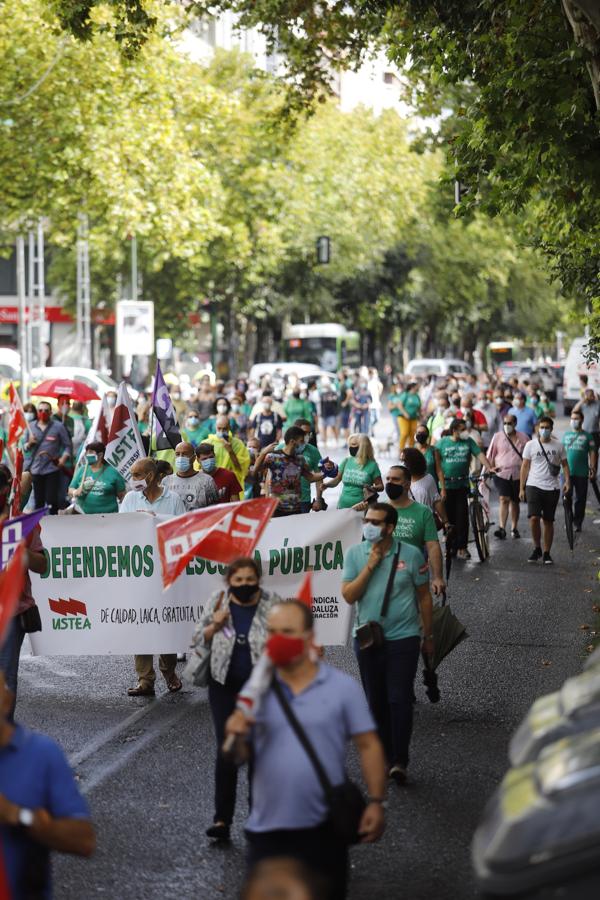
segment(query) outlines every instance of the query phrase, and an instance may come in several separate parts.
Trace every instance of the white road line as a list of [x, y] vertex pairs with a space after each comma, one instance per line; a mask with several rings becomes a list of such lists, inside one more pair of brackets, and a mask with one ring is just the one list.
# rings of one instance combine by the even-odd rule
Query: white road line
[[[128, 744], [115, 747], [115, 752], [103, 763], [96, 764], [89, 778], [83, 775], [80, 784], [80, 789], [83, 794], [88, 794], [111, 776], [123, 768], [130, 758], [134, 756], [155, 740], [165, 731], [171, 728], [182, 718], [190, 713], [191, 709], [203, 702], [204, 697], [200, 695], [188, 702], [179, 704], [170, 715], [164, 709], [165, 715], [154, 722], [145, 734]], [[99, 744], [98, 749], [110, 742], [114, 736], [135, 722], [140, 720], [148, 710], [144, 709], [125, 720], [121, 727], [110, 730], [113, 734], [102, 743], [96, 741], [90, 742], [84, 750], [70, 758], [71, 765], [77, 765], [75, 761], [82, 753], [87, 752], [86, 759], [93, 755], [97, 750], [92, 749], [94, 744]], [[153, 708], [157, 708], [158, 704], [153, 704]]]

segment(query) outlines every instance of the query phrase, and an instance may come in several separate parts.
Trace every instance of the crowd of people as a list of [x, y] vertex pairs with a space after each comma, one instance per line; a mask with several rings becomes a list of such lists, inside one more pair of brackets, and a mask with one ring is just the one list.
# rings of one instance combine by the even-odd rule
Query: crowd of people
[[[346, 743], [355, 742], [368, 794], [357, 828], [360, 842], [376, 841], [383, 832], [387, 780], [402, 786], [407, 781], [413, 723], [414, 683], [420, 654], [433, 654], [432, 614], [435, 598], [445, 592], [444, 554], [468, 560], [468, 499], [471, 476], [482, 469], [493, 475], [500, 500], [497, 540], [518, 539], [520, 502], [526, 500], [533, 544], [528, 562], [550, 564], [554, 518], [561, 491], [573, 504], [575, 528], [581, 531], [589, 481], [595, 478], [600, 431], [600, 401], [585, 386], [562, 441], [553, 436], [555, 406], [535, 384], [483, 374], [415, 381], [400, 375], [384, 385], [374, 369], [362, 369], [355, 374], [344, 371], [316, 382], [267, 377], [258, 385], [242, 379], [218, 384], [208, 375], [169, 387], [182, 439], [171, 449], [156, 448], [149, 395], [139, 397], [136, 414], [148, 455], [133, 464], [128, 484], [105, 460], [106, 446], [75, 423], [88, 421], [86, 410], [61, 397], [55, 412], [48, 401], [25, 405], [29, 428], [22, 440], [25, 462], [22, 503], [80, 514], [150, 512], [175, 516], [215, 504], [268, 495], [279, 500], [274, 516], [326, 514], [328, 492], [341, 484], [337, 507], [362, 513], [362, 541], [346, 551], [340, 593], [355, 610], [353, 637], [361, 684], [325, 662], [315, 640], [311, 609], [297, 601], [285, 601], [265, 590], [255, 561], [242, 558], [229, 567], [223, 588], [207, 600], [199, 640], [211, 649], [208, 695], [217, 744], [214, 818], [206, 830], [210, 840], [229, 841], [235, 809], [239, 759], [218, 751], [228, 736], [249, 756], [250, 814], [246, 827], [252, 873], [245, 895], [258, 897], [257, 876], [273, 858], [286, 858], [320, 886], [314, 897], [342, 898], [347, 894], [348, 846], [334, 826], [322, 774], [335, 786], [343, 782]], [[21, 615], [33, 602], [28, 576], [22, 599], [0, 653], [0, 707], [0, 825], [12, 842], [9, 878], [26, 878], [25, 856], [37, 845], [86, 854], [93, 850], [93, 831], [69, 825], [72, 840], [57, 841], [50, 824], [88, 816], [69, 782], [69, 809], [50, 803], [32, 815], [27, 792], [4, 776], [7, 748], [29, 746], [29, 733], [13, 722], [20, 648], [26, 628]], [[266, 647], [274, 666], [274, 677], [252, 718], [239, 707], [239, 697]], [[153, 697], [156, 678], [152, 656], [136, 655], [134, 697]], [[158, 663], [169, 693], [182, 690], [175, 654], [163, 654]], [[28, 568], [41, 573], [45, 562], [37, 530], [29, 541]], [[9, 516], [10, 470], [0, 467], [0, 518]], [[391, 440], [384, 434], [386, 406], [394, 425]], [[326, 453], [344, 447], [339, 463]], [[62, 765], [51, 745], [38, 751], [53, 754], [59, 769]], [[386, 456], [390, 463], [384, 477], [379, 465]]]

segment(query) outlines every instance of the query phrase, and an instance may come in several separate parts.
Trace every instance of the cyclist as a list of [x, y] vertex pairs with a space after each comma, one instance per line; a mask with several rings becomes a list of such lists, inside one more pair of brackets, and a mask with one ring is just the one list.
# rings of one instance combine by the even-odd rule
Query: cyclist
[[434, 447], [441, 497], [445, 501], [449, 524], [454, 527], [454, 548], [459, 559], [471, 559], [470, 553], [467, 548], [468, 538], [468, 514], [469, 470], [472, 457], [478, 460], [487, 471], [493, 470], [484, 453], [468, 434], [464, 419], [454, 418], [449, 427], [449, 436], [441, 438]]

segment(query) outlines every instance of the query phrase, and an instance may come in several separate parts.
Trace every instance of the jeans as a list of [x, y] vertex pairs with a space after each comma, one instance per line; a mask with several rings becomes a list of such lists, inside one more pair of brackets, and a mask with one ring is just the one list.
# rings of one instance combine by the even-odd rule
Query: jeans
[[24, 633], [19, 616], [13, 616], [7, 630], [4, 642], [0, 650], [0, 669], [4, 674], [6, 683], [13, 695], [13, 702], [7, 716], [9, 721], [13, 722], [16, 702], [18, 674], [19, 661], [21, 648], [24, 637]]
[[589, 481], [589, 477], [572, 475], [571, 480], [573, 488], [573, 518], [575, 527], [581, 527], [585, 516], [585, 509], [586, 505]]
[[357, 433], [369, 434], [370, 414], [368, 410], [361, 412], [355, 412], [354, 417], [354, 431]]
[[33, 475], [32, 479], [35, 505], [35, 509], [40, 509], [46, 505], [50, 506], [50, 515], [56, 515], [61, 505], [61, 484], [62, 474], [59, 470], [43, 475]]
[[325, 879], [328, 888], [326, 893], [319, 892], [314, 895], [325, 900], [344, 900], [347, 892], [348, 866], [348, 848], [336, 838], [327, 824], [322, 824], [311, 828], [277, 830], [262, 832], [245, 831], [248, 843], [248, 863], [251, 868], [262, 860], [277, 857], [293, 858], [302, 862], [310, 869]]
[[355, 640], [355, 647], [363, 688], [389, 763], [407, 766], [409, 761], [409, 749], [413, 724], [413, 690], [420, 652], [421, 637], [415, 636], [397, 640], [385, 640], [383, 647], [360, 650]]
[[[235, 709], [237, 695], [245, 682], [233, 684], [221, 684], [210, 677], [208, 687], [208, 697], [214, 726], [217, 749], [215, 772], [215, 807], [214, 822], [222, 822], [230, 826], [232, 821], [235, 808], [238, 774], [238, 766], [223, 757], [220, 751], [225, 737], [225, 729], [226, 721]], [[252, 778], [252, 766], [250, 761], [248, 768], [248, 780], [250, 785]], [[252, 799], [249, 795], [249, 807]]]
[[468, 517], [468, 488], [464, 487], [462, 488], [447, 488], [446, 509], [449, 523], [454, 526], [455, 531], [454, 538], [454, 550], [461, 550], [467, 548], [469, 528]]

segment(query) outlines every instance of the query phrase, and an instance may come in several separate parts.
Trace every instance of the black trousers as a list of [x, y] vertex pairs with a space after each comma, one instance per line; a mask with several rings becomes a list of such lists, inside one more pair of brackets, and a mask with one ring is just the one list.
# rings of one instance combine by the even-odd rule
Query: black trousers
[[466, 549], [468, 542], [469, 525], [468, 518], [468, 488], [463, 487], [459, 488], [447, 488], [446, 509], [449, 523], [454, 526], [455, 531], [454, 538], [454, 549], [459, 550]]
[[571, 480], [573, 491], [573, 518], [575, 527], [581, 527], [585, 516], [585, 509], [586, 505], [589, 481], [589, 477], [572, 475]]
[[[215, 808], [214, 821], [230, 825], [234, 816], [237, 789], [238, 767], [230, 761], [224, 758], [220, 752], [225, 736], [225, 726], [227, 720], [234, 710], [237, 696], [246, 679], [237, 684], [220, 684], [211, 677], [208, 686], [208, 698], [214, 725], [217, 748], [215, 771]], [[252, 767], [250, 762], [248, 768], [248, 779], [250, 785], [252, 778]]]
[[336, 838], [329, 825], [323, 824], [312, 828], [276, 830], [264, 832], [246, 832], [248, 844], [248, 864], [250, 868], [263, 860], [275, 857], [286, 857], [299, 860], [315, 873], [323, 877], [327, 892], [317, 894], [323, 900], [342, 900], [346, 897], [348, 876], [348, 847]]
[[397, 640], [385, 641], [382, 647], [360, 650], [355, 640], [355, 647], [363, 688], [389, 763], [407, 766], [409, 759], [409, 749], [413, 725], [413, 692], [420, 651], [421, 638], [416, 636]]
[[34, 494], [35, 508], [40, 509], [46, 505], [50, 506], [50, 515], [56, 515], [62, 503], [61, 493], [62, 483], [62, 474], [58, 469], [56, 472], [40, 475], [32, 475], [32, 481]]

